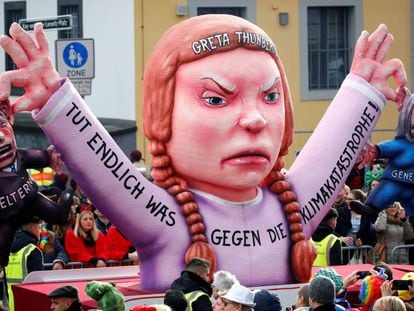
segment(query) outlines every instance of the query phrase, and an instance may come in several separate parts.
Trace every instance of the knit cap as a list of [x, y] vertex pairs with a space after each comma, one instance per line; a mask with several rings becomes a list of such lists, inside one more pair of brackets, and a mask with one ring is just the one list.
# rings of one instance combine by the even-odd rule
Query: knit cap
[[361, 285], [360, 289], [359, 298], [362, 303], [361, 310], [363, 311], [370, 310], [371, 306], [375, 303], [375, 301], [382, 297], [381, 289], [381, 285], [385, 282], [385, 279], [380, 276], [373, 275], [369, 275], [363, 279]]
[[328, 305], [333, 304], [335, 300], [335, 285], [331, 279], [327, 277], [323, 276], [315, 276], [311, 281], [309, 285], [309, 296], [312, 300], [321, 304]]
[[323, 276], [327, 277], [333, 281], [335, 285], [335, 292], [338, 293], [341, 289], [343, 286], [343, 279], [341, 275], [339, 275], [335, 269], [327, 267], [323, 267], [325, 268], [320, 268], [315, 274], [315, 276]]
[[254, 308], [255, 311], [278, 311], [282, 310], [282, 308], [279, 297], [278, 296], [275, 292], [270, 291], [266, 289], [262, 289], [258, 290], [254, 290], [254, 303], [256, 303], [256, 306]]

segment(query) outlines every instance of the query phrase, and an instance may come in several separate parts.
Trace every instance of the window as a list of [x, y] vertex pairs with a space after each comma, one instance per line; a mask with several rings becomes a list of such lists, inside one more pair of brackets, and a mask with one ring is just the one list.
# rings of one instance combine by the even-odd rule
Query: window
[[349, 67], [349, 60], [351, 56], [349, 45], [347, 26], [348, 14], [347, 8], [341, 7], [334, 8], [330, 7], [308, 8], [308, 65], [309, 71], [308, 75], [309, 87], [310, 90], [323, 89], [338, 89], [346, 74]]
[[242, 17], [247, 14], [245, 14], [245, 8], [241, 7], [197, 7], [197, 15], [214, 14], [225, 14], [234, 15], [240, 17]]
[[349, 1], [321, 1], [315, 0], [307, 1], [301, 0], [301, 23], [300, 27], [301, 31], [301, 65], [303, 74], [301, 76], [301, 90], [302, 100], [313, 100], [332, 99], [349, 71], [353, 55], [353, 50], [356, 39], [356, 34], [362, 30], [362, 24], [361, 5], [360, 1], [355, 0]]
[[188, 0], [189, 12], [189, 17], [207, 14], [229, 14], [238, 16], [246, 19], [254, 23], [256, 19], [256, 0]]
[[[16, 1], [14, 2], [4, 2], [4, 16], [5, 14], [4, 23], [4, 28], [7, 32], [13, 22], [17, 22], [21, 19], [26, 18], [26, 1]], [[5, 70], [7, 71], [17, 69], [17, 67], [10, 57], [6, 53], [5, 58]], [[24, 94], [24, 90], [21, 88], [13, 87], [11, 91], [11, 95], [19, 96]]]
[[70, 29], [62, 30], [58, 31], [58, 38], [60, 39], [83, 38], [82, 25], [82, 0], [58, 0], [58, 15], [72, 15], [72, 21], [73, 27]]

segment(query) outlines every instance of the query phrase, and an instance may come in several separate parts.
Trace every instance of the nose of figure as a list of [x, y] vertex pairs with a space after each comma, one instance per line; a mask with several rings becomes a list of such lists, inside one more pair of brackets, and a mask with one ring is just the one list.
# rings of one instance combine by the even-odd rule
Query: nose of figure
[[240, 126], [250, 132], [255, 133], [259, 132], [265, 128], [267, 124], [267, 122], [260, 112], [256, 109], [251, 109], [243, 114], [240, 118], [239, 123]]
[[0, 142], [3, 142], [5, 138], [5, 136], [3, 132], [1, 130], [0, 133]]

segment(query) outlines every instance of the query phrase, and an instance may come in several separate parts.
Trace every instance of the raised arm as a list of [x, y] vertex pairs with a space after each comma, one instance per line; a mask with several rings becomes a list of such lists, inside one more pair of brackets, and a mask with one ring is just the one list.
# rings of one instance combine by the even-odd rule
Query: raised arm
[[355, 75], [361, 77], [383, 94], [386, 99], [396, 101], [397, 99], [397, 91], [390, 87], [388, 83], [388, 79], [393, 76], [398, 86], [404, 86], [407, 82], [407, 77], [403, 63], [398, 59], [384, 60], [395, 38], [388, 31], [386, 25], [382, 24], [370, 35], [366, 30], [362, 32], [356, 44], [354, 56], [350, 72]]
[[286, 176], [293, 186], [294, 190], [298, 195], [306, 236], [310, 236], [331, 206], [360, 153], [362, 148], [366, 145], [369, 136], [376, 124], [386, 99], [397, 100], [397, 92], [392, 89], [388, 83], [389, 78], [393, 77], [399, 86], [405, 85], [407, 81], [405, 70], [401, 61], [397, 59], [385, 60], [386, 55], [393, 41], [393, 36], [389, 34], [386, 25], [381, 25], [370, 35], [364, 30], [356, 43], [354, 58], [351, 69], [351, 73], [344, 81], [338, 93], [307, 143], [302, 150]]
[[8, 71], [0, 74], [0, 100], [5, 100], [9, 97], [12, 86], [23, 87], [26, 93], [12, 104], [13, 112], [26, 111], [30, 111], [41, 108], [51, 96], [60, 86], [60, 78], [50, 58], [49, 51], [48, 42], [44, 33], [42, 23], [37, 23], [34, 27], [34, 39], [16, 23], [13, 23], [10, 28], [10, 37], [4, 35], [0, 37], [0, 45], [16, 64], [19, 68], [12, 71]]
[[0, 37], [0, 44], [17, 65], [18, 69], [0, 74], [0, 98], [5, 99], [10, 95], [11, 86], [23, 87], [26, 93], [12, 104], [14, 112], [21, 111], [32, 111], [35, 120], [47, 135], [49, 142], [53, 144], [60, 153], [71, 173], [94, 204], [115, 224], [122, 227], [127, 237], [137, 246], [153, 240], [165, 230], [171, 230], [177, 222], [182, 222], [176, 202], [163, 190], [157, 187], [140, 174], [94, 115], [69, 81], [61, 78], [54, 68], [49, 55], [48, 44], [41, 25], [36, 23], [33, 37], [21, 28], [18, 24], [14, 23], [10, 29], [11, 37], [5, 36]]

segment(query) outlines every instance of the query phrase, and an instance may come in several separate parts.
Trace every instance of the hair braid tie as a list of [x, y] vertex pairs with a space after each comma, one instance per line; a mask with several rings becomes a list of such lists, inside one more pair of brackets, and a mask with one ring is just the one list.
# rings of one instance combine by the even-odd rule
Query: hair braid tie
[[186, 217], [186, 218], [190, 215], [194, 213], [198, 213], [198, 205], [194, 202], [190, 202], [188, 203], [184, 203], [186, 204], [182, 205], [180, 210], [182, 215]]
[[289, 225], [289, 230], [293, 233], [301, 232], [303, 231], [303, 227], [301, 223], [293, 223]]
[[280, 194], [279, 193], [279, 198], [282, 203], [282, 204], [286, 204], [290, 203], [295, 202], [297, 198], [295, 193], [291, 191], [286, 191]]
[[154, 167], [160, 168], [165, 167], [167, 167], [171, 165], [171, 160], [170, 156], [166, 155], [158, 155], [160, 156], [156, 156], [152, 157], [151, 162], [151, 166]]
[[[154, 179], [154, 183], [158, 186], [163, 188], [164, 189], [168, 189], [174, 185], [179, 184], [181, 185], [178, 178], [175, 176], [171, 176], [166, 179], [167, 180], [161, 181], [159, 181]], [[152, 176], [154, 177], [153, 174]]]
[[194, 202], [194, 198], [192, 193], [186, 190], [186, 191], [176, 194], [175, 197], [176, 202], [180, 204], [180, 205], [191, 202]]
[[300, 208], [298, 203], [296, 202], [291, 202], [283, 206], [283, 208], [284, 212], [288, 214], [298, 212], [300, 212]]
[[194, 213], [187, 217], [186, 218], [187, 225], [189, 225], [189, 226], [202, 221], [202, 218], [200, 214], [196, 213]]
[[191, 239], [192, 243], [199, 242], [207, 242], [205, 235], [201, 234], [194, 234]]
[[173, 169], [170, 167], [162, 168], [158, 168], [154, 167], [153, 171], [152, 169], [151, 175], [154, 179], [158, 180], [163, 181], [172, 176], [173, 173]]
[[189, 226], [190, 233], [193, 235], [194, 234], [203, 234], [205, 231], [205, 227], [203, 223], [202, 222], [198, 222]]
[[171, 195], [175, 197], [177, 195], [183, 192], [185, 192], [185, 188], [181, 186], [182, 185], [175, 183], [177, 184], [174, 184], [169, 187], [168, 186], [168, 191]]

